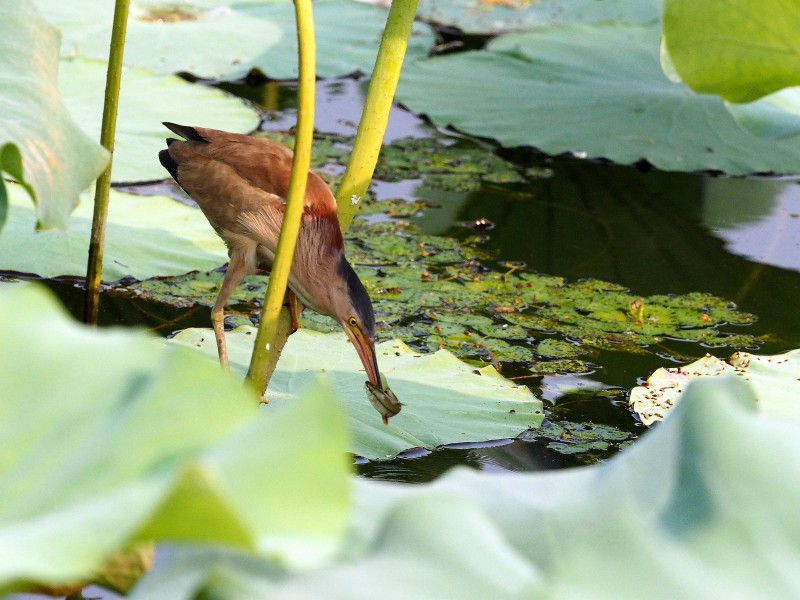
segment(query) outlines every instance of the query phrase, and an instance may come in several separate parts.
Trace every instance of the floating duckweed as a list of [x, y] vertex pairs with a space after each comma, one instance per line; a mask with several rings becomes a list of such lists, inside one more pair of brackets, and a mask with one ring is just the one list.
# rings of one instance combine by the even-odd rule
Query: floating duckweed
[[[516, 167], [485, 148], [478, 147], [472, 142], [467, 143], [459, 142], [445, 144], [438, 138], [407, 138], [394, 142], [382, 150], [376, 169], [376, 178], [385, 181], [396, 181], [423, 177], [427, 186], [449, 191], [470, 191], [478, 188], [481, 182], [498, 183], [517, 183], [525, 181], [526, 175], [520, 172]], [[533, 175], [539, 177], [550, 175], [547, 171], [536, 171]]]
[[[761, 341], [738, 327], [752, 323], [754, 316], [739, 312], [731, 302], [699, 292], [682, 295], [638, 296], [619, 284], [592, 279], [570, 282], [559, 276], [537, 274], [516, 263], [490, 269], [485, 265], [493, 258], [483, 247], [485, 238], [480, 235], [459, 239], [421, 234], [418, 228], [405, 220], [428, 208], [424, 202], [374, 201], [366, 197], [361, 215], [380, 215], [384, 218], [355, 219], [347, 233], [347, 253], [373, 300], [379, 339], [399, 337], [418, 350], [447, 349], [476, 364], [513, 364], [527, 368], [532, 375], [587, 372], [598, 368], [580, 357], [598, 349], [682, 359], [705, 354], [707, 348], [757, 349]], [[484, 150], [432, 139], [397, 141], [383, 150], [377, 176], [384, 180], [423, 176], [429, 186], [431, 174], [454, 178], [446, 186], [477, 186], [490, 176], [496, 181], [520, 181], [523, 176], [510, 164]], [[181, 306], [212, 305], [224, 274], [219, 271], [137, 282], [129, 287], [142, 297]], [[266, 277], [250, 276], [234, 293], [229, 310], [244, 308], [247, 319], [265, 296]], [[315, 141], [315, 166], [342, 164], [348, 152], [349, 138], [318, 136]], [[340, 327], [331, 319], [306, 311], [301, 317], [302, 326], [321, 331], [334, 331]], [[687, 343], [679, 351], [664, 345], [664, 341]], [[272, 139], [291, 144], [291, 137], [269, 134]]]
[[609, 425], [590, 423], [578, 423], [564, 420], [560, 421], [552, 421], [548, 420], [543, 423], [541, 427], [525, 433], [520, 437], [527, 440], [545, 442], [548, 448], [561, 454], [578, 455], [574, 457], [580, 462], [587, 464], [593, 463], [605, 456], [613, 449], [619, 450], [631, 444], [634, 436]]

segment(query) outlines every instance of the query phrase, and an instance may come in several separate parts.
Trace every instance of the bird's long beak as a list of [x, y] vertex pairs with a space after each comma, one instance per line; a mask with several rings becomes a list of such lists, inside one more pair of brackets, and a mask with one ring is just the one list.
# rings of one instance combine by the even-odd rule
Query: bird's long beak
[[381, 381], [374, 344], [374, 340], [369, 338], [357, 327], [352, 328], [344, 327], [359, 356], [364, 366], [368, 379], [373, 385], [382, 390], [383, 388]]

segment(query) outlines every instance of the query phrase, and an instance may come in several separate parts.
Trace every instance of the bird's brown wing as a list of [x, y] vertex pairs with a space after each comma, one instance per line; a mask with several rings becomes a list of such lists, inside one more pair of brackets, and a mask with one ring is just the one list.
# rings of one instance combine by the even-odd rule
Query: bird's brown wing
[[[170, 147], [170, 154], [177, 159], [172, 151], [173, 147], [187, 145], [197, 154], [230, 166], [238, 176], [257, 188], [285, 199], [288, 192], [293, 153], [287, 147], [263, 138], [259, 138], [210, 129], [196, 127], [191, 129], [201, 140], [173, 143]], [[336, 211], [336, 202], [330, 190], [323, 180], [313, 171], [309, 171], [305, 201], [305, 208], [307, 212], [322, 214]], [[180, 160], [178, 172], [180, 177]]]
[[[188, 128], [192, 138], [186, 141], [172, 141], [167, 151], [174, 162], [174, 171], [177, 181], [199, 205], [213, 227], [226, 243], [231, 253], [240, 252], [245, 258], [250, 272], [259, 264], [270, 263], [274, 255], [285, 210], [285, 200], [293, 155], [288, 148], [266, 140], [201, 128]], [[336, 219], [336, 203], [330, 190], [316, 173], [310, 172], [305, 200], [304, 223]], [[343, 245], [340, 233], [331, 243], [341, 249]], [[182, 127], [176, 133], [187, 136]]]

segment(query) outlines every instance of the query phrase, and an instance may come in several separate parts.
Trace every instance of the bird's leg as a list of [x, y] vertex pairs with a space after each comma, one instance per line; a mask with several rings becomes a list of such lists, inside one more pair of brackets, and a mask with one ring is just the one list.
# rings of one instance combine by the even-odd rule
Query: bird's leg
[[229, 364], [226, 345], [224, 327], [224, 309], [229, 297], [245, 276], [247, 268], [244, 258], [240, 252], [231, 253], [228, 267], [222, 284], [211, 312], [211, 320], [216, 340], [220, 364], [224, 370], [229, 370]]
[[286, 299], [288, 303], [291, 317], [291, 322], [292, 332], [298, 331], [299, 327], [299, 316], [298, 305], [296, 296], [292, 290], [287, 287], [286, 292]]

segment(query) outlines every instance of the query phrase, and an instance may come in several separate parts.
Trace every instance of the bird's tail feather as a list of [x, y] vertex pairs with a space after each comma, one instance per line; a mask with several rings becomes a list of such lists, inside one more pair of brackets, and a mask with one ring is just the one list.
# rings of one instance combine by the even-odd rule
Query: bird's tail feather
[[167, 122], [162, 122], [167, 128], [189, 141], [200, 141], [205, 142], [209, 141], [201, 135], [194, 127]]
[[177, 182], [178, 179], [177, 172], [178, 164], [172, 157], [169, 153], [169, 150], [166, 149], [159, 152], [159, 159], [162, 164]]

